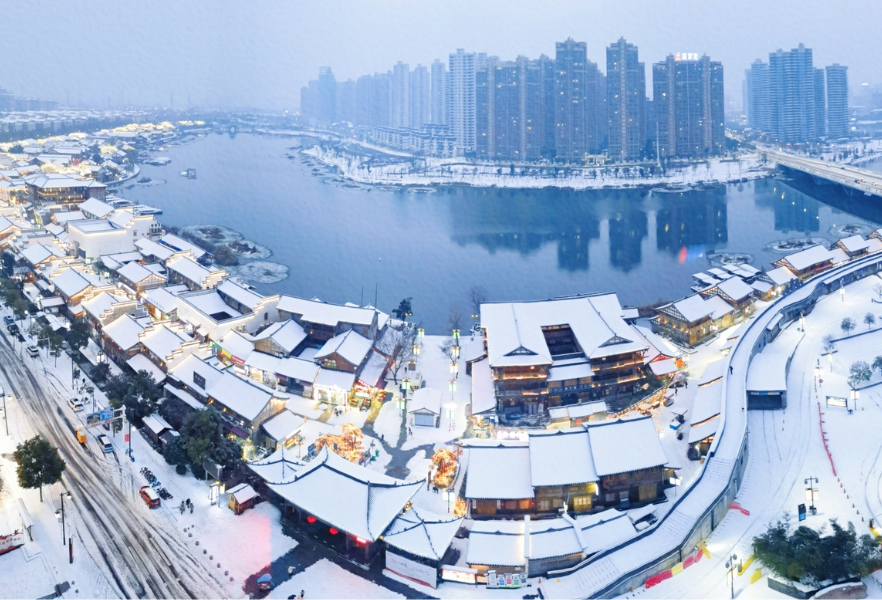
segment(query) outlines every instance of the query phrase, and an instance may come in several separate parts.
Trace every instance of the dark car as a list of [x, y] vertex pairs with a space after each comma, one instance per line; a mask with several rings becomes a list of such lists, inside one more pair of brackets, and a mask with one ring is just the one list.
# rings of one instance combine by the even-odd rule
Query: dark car
[[19, 333], [19, 329], [17, 324], [13, 323], [7, 326], [7, 329], [9, 333], [14, 335]]

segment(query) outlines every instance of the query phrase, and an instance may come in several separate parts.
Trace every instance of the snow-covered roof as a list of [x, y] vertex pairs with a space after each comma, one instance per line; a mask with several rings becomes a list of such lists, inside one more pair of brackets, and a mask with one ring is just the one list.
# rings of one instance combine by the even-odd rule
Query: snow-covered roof
[[792, 326], [780, 334], [773, 343], [766, 346], [763, 351], [753, 356], [748, 368], [746, 392], [782, 392], [787, 390], [787, 367], [791, 357], [804, 336], [804, 333], [796, 331]]
[[293, 357], [289, 357], [280, 360], [276, 368], [276, 373], [287, 377], [310, 383], [314, 382], [321, 368], [313, 362]]
[[523, 520], [491, 520], [487, 521], [474, 521], [469, 533], [469, 541], [466, 558], [467, 564], [476, 565], [518, 567], [526, 565], [524, 533], [525, 524]]
[[151, 430], [153, 433], [158, 435], [164, 431], [174, 429], [159, 415], [155, 413], [143, 418], [144, 426]]
[[157, 383], [161, 383], [166, 379], [166, 374], [147, 357], [141, 352], [126, 360], [129, 367], [137, 372], [143, 370], [151, 374]]
[[135, 242], [135, 245], [145, 257], [151, 256], [163, 261], [164, 261], [171, 257], [176, 251], [163, 245], [159, 244], [148, 238], [141, 238]]
[[608, 412], [609, 410], [607, 403], [603, 401], [594, 401], [581, 404], [572, 405], [565, 407], [570, 418], [575, 419], [588, 417], [595, 414]]
[[412, 398], [408, 403], [408, 412], [413, 413], [421, 411], [425, 413], [431, 413], [440, 416], [441, 412], [442, 395], [440, 391], [428, 387], [426, 388], [421, 388], [413, 392]]
[[265, 422], [261, 425], [268, 435], [277, 442], [282, 441], [294, 434], [305, 423], [305, 418], [292, 412], [288, 409], [286, 409]]
[[297, 461], [296, 452], [292, 454], [293, 453], [283, 445], [270, 455], [259, 461], [248, 463], [249, 468], [268, 483], [277, 484], [287, 483], [293, 481], [297, 471], [303, 467], [303, 464]]
[[753, 289], [739, 277], [731, 277], [717, 285], [717, 288], [734, 301], [738, 301], [751, 296]]
[[217, 288], [218, 292], [234, 300], [247, 309], [252, 310], [263, 301], [263, 297], [255, 292], [246, 288], [230, 279], [225, 279]]
[[287, 395], [276, 392], [253, 381], [240, 377], [226, 370], [215, 384], [209, 388], [208, 393], [212, 399], [248, 421], [253, 421], [274, 397], [287, 399]]
[[20, 252], [24, 258], [30, 265], [37, 265], [48, 259], [55, 257], [62, 257], [61, 253], [40, 243], [32, 244]]
[[253, 335], [252, 340], [257, 341], [271, 339], [284, 351], [289, 354], [294, 351], [307, 336], [305, 331], [302, 326], [292, 319], [273, 324], [257, 334]]
[[160, 242], [170, 248], [176, 251], [183, 251], [187, 250], [191, 252], [196, 259], [200, 258], [207, 252], [200, 247], [172, 234], [165, 234], [160, 238]]
[[656, 375], [659, 376], [667, 375], [678, 371], [678, 367], [674, 361], [670, 359], [664, 359], [662, 360], [656, 361], [649, 363], [650, 370]]
[[227, 493], [232, 496], [238, 504], [242, 504], [253, 499], [259, 495], [248, 483], [242, 483], [227, 490]]
[[596, 482], [598, 478], [593, 465], [588, 433], [585, 428], [576, 428], [534, 432], [529, 435], [529, 455], [531, 486], [536, 487], [570, 485]]
[[134, 318], [126, 314], [106, 325], [102, 329], [103, 333], [115, 343], [119, 347], [124, 350], [130, 349], [138, 345], [139, 341], [139, 335], [143, 329], [143, 326], [137, 322]]
[[651, 468], [665, 465], [668, 461], [651, 417], [636, 418], [638, 419], [608, 421], [586, 426], [590, 440], [590, 445], [596, 473], [600, 477]]
[[414, 555], [433, 560], [441, 560], [445, 554], [461, 524], [463, 519], [447, 515], [440, 516], [425, 510], [413, 507], [402, 514], [396, 517], [387, 530], [384, 536], [384, 540], [388, 545]]
[[279, 311], [302, 316], [300, 320], [331, 326], [336, 326], [340, 323], [346, 323], [367, 326], [371, 325], [379, 312], [375, 309], [332, 304], [316, 300], [308, 300], [290, 296], [282, 295], [277, 307]]
[[771, 279], [774, 284], [779, 286], [784, 285], [796, 278], [796, 277], [792, 271], [786, 267], [778, 267], [765, 273], [766, 276]]
[[314, 386], [333, 387], [343, 390], [351, 390], [355, 383], [356, 377], [355, 373], [352, 373], [321, 368], [315, 378], [314, 382]]
[[590, 363], [581, 359], [579, 362], [568, 364], [561, 364], [559, 367], [557, 362], [549, 369], [548, 374], [547, 381], [562, 381], [593, 377], [594, 373]]
[[852, 253], [858, 252], [869, 249], [870, 245], [869, 241], [863, 238], [859, 233], [839, 240], [839, 242], [847, 252]]
[[818, 264], [830, 261], [834, 258], [835, 254], [822, 245], [816, 245], [801, 251], [785, 256], [784, 260], [795, 269], [800, 271]]
[[700, 442], [705, 440], [716, 433], [722, 421], [719, 417], [715, 417], [699, 424], [690, 426], [687, 443], [692, 444]]
[[78, 205], [79, 210], [85, 214], [93, 218], [101, 219], [109, 215], [114, 211], [113, 207], [101, 201], [94, 198], [89, 198]]
[[590, 358], [635, 351], [643, 349], [643, 345], [635, 341], [636, 335], [622, 317], [623, 311], [615, 293], [602, 295], [561, 298], [543, 301], [508, 303], [486, 303], [481, 305], [481, 326], [486, 331], [488, 355], [492, 367], [550, 365], [553, 359], [544, 336], [543, 327], [569, 326], [584, 354]]
[[690, 415], [690, 424], [695, 425], [700, 424], [719, 415], [721, 410], [723, 386], [719, 385], [699, 387], [693, 402], [693, 406]]
[[473, 499], [521, 499], [532, 498], [534, 494], [530, 476], [530, 448], [526, 445], [497, 444], [493, 446], [475, 446], [469, 448], [468, 476], [466, 482], [465, 498]]
[[673, 307], [683, 316], [686, 321], [692, 323], [697, 322], [704, 318], [709, 317], [713, 319], [718, 319], [735, 309], [724, 300], [718, 296], [712, 296], [705, 298], [699, 294], [695, 294], [678, 301], [672, 303]]
[[186, 279], [200, 285], [209, 277], [210, 271], [206, 268], [200, 265], [188, 257], [184, 256], [179, 256], [174, 258], [166, 263], [166, 268], [177, 273]]
[[245, 360], [254, 349], [253, 344], [250, 340], [235, 330], [231, 330], [222, 337], [219, 342], [220, 347], [232, 356]]
[[763, 294], [764, 294], [770, 291], [772, 287], [772, 284], [765, 281], [760, 280], [756, 280], [750, 284], [753, 289]]
[[77, 188], [91, 188], [102, 189], [107, 186], [90, 179], [83, 180], [74, 178], [62, 173], [40, 173], [24, 177], [26, 183], [37, 188], [44, 189]]
[[82, 306], [86, 312], [94, 318], [99, 319], [103, 313], [111, 308], [115, 304], [128, 301], [130, 300], [123, 296], [116, 296], [111, 294], [106, 291], [102, 291], [90, 299], [82, 302]]
[[118, 275], [136, 285], [156, 274], [139, 263], [133, 261], [128, 263], [117, 271]]
[[243, 314], [226, 303], [216, 290], [207, 290], [181, 294], [178, 296], [179, 300], [185, 302], [193, 307], [197, 310], [215, 321], [224, 321], [241, 316]]
[[152, 353], [163, 361], [176, 350], [180, 348], [183, 343], [194, 340], [185, 334], [180, 327], [176, 326], [170, 327], [166, 324], [159, 324], [145, 330], [140, 337], [141, 343]]
[[[169, 374], [185, 384], [189, 387], [206, 395], [211, 388], [219, 381], [224, 372], [198, 357], [194, 354], [189, 354], [169, 370]], [[197, 383], [194, 374], [206, 382], [204, 387]]]
[[494, 388], [494, 383], [490, 366], [489, 359], [485, 358], [472, 364], [471, 385], [472, 389], [471, 400], [471, 414], [476, 415], [495, 410], [497, 406]]
[[142, 296], [145, 302], [155, 307], [162, 313], [168, 314], [177, 309], [177, 297], [170, 292], [164, 287], [157, 287], [145, 291]]
[[699, 387], [703, 387], [719, 380], [724, 376], [728, 368], [728, 361], [722, 359], [718, 359], [707, 364], [698, 383]]
[[336, 353], [350, 363], [357, 366], [361, 364], [372, 347], [372, 341], [360, 335], [352, 329], [328, 340], [316, 354], [314, 358], [317, 361]]
[[384, 387], [380, 379], [388, 365], [388, 361], [383, 355], [376, 351], [371, 351], [368, 359], [358, 374], [358, 380], [370, 387]]
[[269, 484], [270, 488], [292, 505], [330, 525], [359, 538], [371, 542], [376, 541], [385, 531], [423, 484], [424, 480], [406, 483], [392, 478], [384, 474], [355, 465], [324, 448], [320, 455], [298, 471], [291, 482], [280, 484]]

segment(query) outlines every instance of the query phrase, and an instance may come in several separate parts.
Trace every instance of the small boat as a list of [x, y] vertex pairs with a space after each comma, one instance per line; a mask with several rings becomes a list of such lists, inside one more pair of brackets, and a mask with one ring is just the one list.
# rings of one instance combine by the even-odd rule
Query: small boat
[[196, 170], [193, 168], [188, 168], [185, 170], [183, 170], [179, 172], [179, 176], [185, 177], [189, 179], [196, 179]]
[[652, 188], [651, 192], [655, 193], [668, 194], [680, 194], [692, 191], [694, 189], [688, 185], [672, 185], [670, 186]]

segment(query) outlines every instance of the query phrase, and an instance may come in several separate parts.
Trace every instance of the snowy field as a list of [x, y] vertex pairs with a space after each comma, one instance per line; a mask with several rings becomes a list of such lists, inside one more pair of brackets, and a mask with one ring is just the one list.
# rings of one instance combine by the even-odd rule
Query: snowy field
[[630, 176], [614, 173], [616, 167], [602, 168], [573, 168], [566, 174], [562, 168], [557, 177], [533, 175], [511, 175], [507, 167], [498, 172], [499, 165], [455, 163], [449, 160], [431, 159], [419, 159], [419, 168], [413, 169], [410, 159], [399, 163], [368, 167], [359, 156], [341, 152], [334, 147], [326, 148], [315, 146], [302, 152], [327, 165], [335, 167], [343, 178], [353, 182], [375, 185], [469, 185], [479, 187], [544, 188], [551, 187], [582, 189], [620, 188], [641, 186], [688, 185], [706, 182], [727, 182], [765, 177], [769, 174], [757, 155], [744, 156], [738, 160], [711, 159], [694, 168], [690, 166], [682, 169], [669, 169], [666, 175], [637, 177], [635, 172]]
[[326, 559], [322, 559], [278, 586], [269, 594], [268, 598], [275, 599], [285, 599], [292, 595], [298, 596], [302, 590], [306, 599], [311, 600], [336, 599], [346, 600], [351, 599], [362, 599], [366, 600], [403, 598], [405, 597], [351, 573]]

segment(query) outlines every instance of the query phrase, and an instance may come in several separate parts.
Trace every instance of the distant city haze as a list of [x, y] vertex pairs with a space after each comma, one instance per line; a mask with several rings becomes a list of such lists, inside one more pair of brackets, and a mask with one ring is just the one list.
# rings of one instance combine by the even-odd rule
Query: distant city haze
[[648, 66], [675, 52], [705, 53], [724, 64], [727, 107], [741, 108], [744, 73], [752, 61], [780, 48], [791, 49], [801, 42], [813, 49], [815, 65], [848, 64], [850, 88], [882, 82], [881, 2], [877, 0], [680, 0], [676, 1], [604, 0], [522, 2], [507, 0], [449, 0], [441, 3], [400, 0], [227, 3], [199, 0], [134, 3], [92, 0], [85, 2], [53, 4], [3, 2], [2, 19], [0, 85], [15, 94], [56, 100], [63, 105], [98, 107], [170, 107], [298, 109], [300, 88], [317, 75], [319, 66], [331, 66], [338, 81], [390, 70], [397, 61], [426, 65], [460, 48], [508, 59], [554, 55], [555, 42], [570, 38], [587, 42], [589, 58], [604, 67], [605, 47], [622, 36], [639, 48], [640, 60]]

